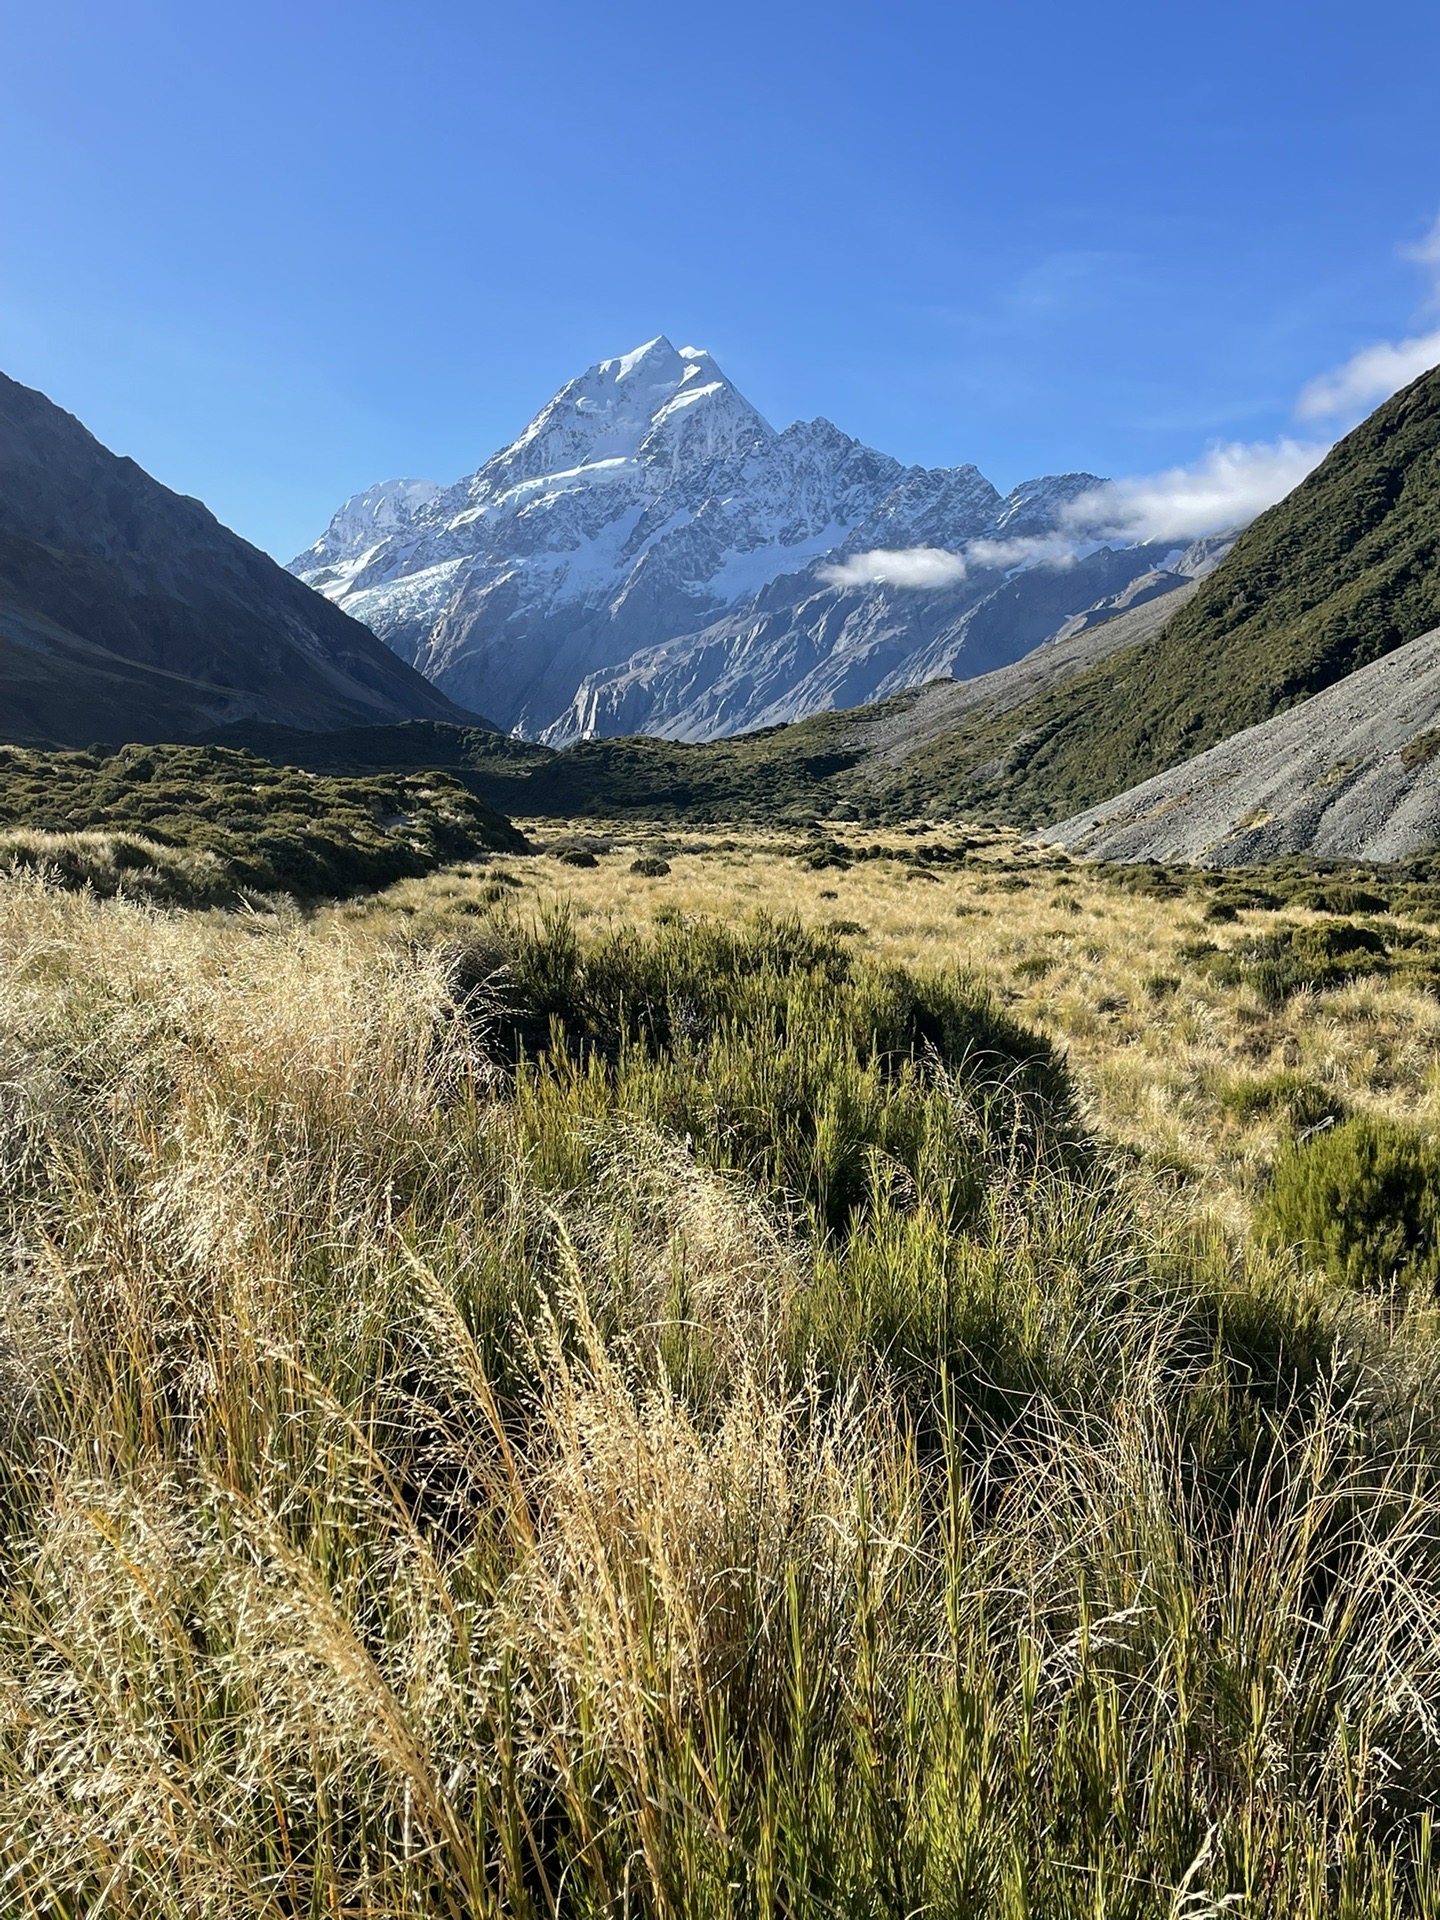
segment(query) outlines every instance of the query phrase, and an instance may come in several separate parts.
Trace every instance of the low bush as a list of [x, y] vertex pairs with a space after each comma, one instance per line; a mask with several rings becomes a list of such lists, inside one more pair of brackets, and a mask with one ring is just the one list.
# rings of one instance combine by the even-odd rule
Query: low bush
[[634, 875], [647, 878], [661, 878], [667, 876], [672, 870], [670, 861], [655, 855], [640, 856], [631, 863], [630, 872]]
[[1364, 974], [1389, 971], [1389, 948], [1385, 934], [1376, 928], [1349, 920], [1284, 926], [1245, 937], [1229, 948], [1201, 961], [1218, 984], [1249, 986], [1267, 1006], [1279, 1006], [1299, 990], [1333, 990]]
[[119, 891], [176, 906], [226, 905], [252, 895], [290, 894], [302, 900], [338, 897], [429, 873], [439, 866], [500, 851], [524, 852], [527, 844], [515, 828], [446, 774], [326, 777], [266, 762], [251, 753], [209, 746], [129, 746], [114, 754], [46, 753], [0, 747], [0, 866], [44, 868], [65, 886], [88, 887], [105, 896]]
[[1366, 1290], [1397, 1284], [1433, 1289], [1440, 1278], [1440, 1152], [1433, 1141], [1410, 1126], [1360, 1115], [1294, 1146], [1278, 1162], [1269, 1188], [1256, 1210], [1255, 1231], [1263, 1246], [1295, 1249], [1307, 1264], [1322, 1268], [1334, 1279]]
[[544, 1102], [554, 1084], [582, 1086], [598, 1114], [618, 1105], [688, 1140], [715, 1167], [744, 1172], [805, 1210], [825, 1232], [845, 1232], [873, 1203], [877, 1184], [901, 1170], [912, 1188], [957, 1221], [971, 1214], [984, 1184], [982, 1140], [997, 1132], [1040, 1158], [1079, 1141], [1069, 1084], [1051, 1046], [1002, 1012], [982, 986], [957, 977], [914, 975], [857, 958], [836, 933], [762, 915], [740, 931], [702, 920], [664, 924], [648, 934], [626, 929], [583, 942], [568, 914], [557, 910], [528, 925], [501, 919], [451, 954], [451, 979], [492, 1053]]
[[1018, 961], [1013, 970], [1016, 977], [1024, 981], [1037, 982], [1043, 979], [1054, 970], [1057, 963], [1054, 956], [1045, 954], [1032, 954]]
[[1263, 1117], [1280, 1120], [1297, 1134], [1334, 1124], [1348, 1117], [1349, 1106], [1333, 1089], [1291, 1070], [1282, 1070], [1262, 1077], [1237, 1079], [1223, 1088], [1218, 1098], [1222, 1110], [1244, 1124]]
[[1355, 883], [1336, 880], [1318, 883], [1300, 888], [1292, 895], [1288, 905], [1320, 913], [1344, 916], [1382, 914], [1389, 911], [1389, 900], [1384, 896]]

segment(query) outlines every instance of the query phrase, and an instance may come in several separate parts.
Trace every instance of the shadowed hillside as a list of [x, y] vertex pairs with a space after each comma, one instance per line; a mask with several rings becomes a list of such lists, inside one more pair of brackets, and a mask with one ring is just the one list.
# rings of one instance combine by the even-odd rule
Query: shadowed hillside
[[200, 502], [172, 493], [130, 460], [115, 456], [45, 396], [0, 375], [0, 739], [47, 746], [186, 737], [226, 721], [253, 716], [306, 728], [424, 717], [473, 721], [359, 624], [216, 521]]

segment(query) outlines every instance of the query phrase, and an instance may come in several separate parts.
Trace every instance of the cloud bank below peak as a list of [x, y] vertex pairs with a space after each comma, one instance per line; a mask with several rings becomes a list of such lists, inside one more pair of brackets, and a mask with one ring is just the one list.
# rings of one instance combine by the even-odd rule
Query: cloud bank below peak
[[836, 589], [878, 585], [925, 590], [955, 585], [975, 569], [1009, 571], [1032, 566], [1064, 567], [1101, 544], [1128, 546], [1163, 542], [1182, 543], [1243, 526], [1292, 490], [1324, 458], [1328, 444], [1285, 439], [1275, 443], [1221, 445], [1209, 450], [1198, 462], [1152, 475], [1113, 481], [1079, 495], [1062, 510], [1059, 531], [1031, 537], [975, 540], [956, 553], [935, 547], [872, 551], [851, 555], [821, 570], [821, 578]]
[[[1242, 527], [1286, 495], [1316, 467], [1334, 442], [1287, 438], [1271, 443], [1215, 445], [1197, 462], [1153, 475], [1112, 481], [1073, 499], [1060, 515], [1060, 531], [1036, 537], [972, 542], [957, 554], [932, 547], [856, 554], [826, 570], [823, 577], [836, 587], [882, 584], [923, 589], [947, 586], [963, 579], [969, 569], [1068, 565], [1094, 545], [1186, 541]], [[1295, 402], [1295, 416], [1302, 421], [1352, 423], [1440, 362], [1439, 327], [1405, 339], [1371, 344], [1305, 385]], [[1401, 254], [1425, 269], [1431, 280], [1431, 305], [1440, 305], [1440, 219], [1438, 215], [1422, 240]]]
[[939, 588], [955, 584], [965, 579], [968, 569], [966, 557], [948, 550], [927, 546], [905, 549], [877, 549], [852, 555], [823, 567], [819, 574], [824, 583], [837, 588], [845, 588], [884, 584], [905, 588]]

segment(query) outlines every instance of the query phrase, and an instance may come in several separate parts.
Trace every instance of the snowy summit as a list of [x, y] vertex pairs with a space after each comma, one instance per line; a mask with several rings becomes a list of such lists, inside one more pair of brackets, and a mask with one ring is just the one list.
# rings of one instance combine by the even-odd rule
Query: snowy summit
[[[663, 335], [620, 357], [601, 361], [561, 389], [511, 444], [447, 489], [418, 480], [388, 481], [350, 499], [290, 570], [362, 620], [451, 697], [516, 731], [560, 743], [591, 733], [649, 731], [698, 739], [878, 696], [942, 673], [983, 671], [1040, 644], [1057, 625], [1156, 567], [1145, 549], [1088, 556], [1056, 597], [1053, 568], [1039, 605], [977, 620], [994, 595], [1016, 588], [1004, 573], [951, 560], [970, 542], [1051, 532], [1067, 500], [1100, 483], [1089, 474], [1030, 481], [1005, 498], [971, 464], [943, 470], [906, 467], [819, 418], [775, 431], [702, 348], [673, 346]], [[897, 550], [938, 554], [937, 592], [906, 591], [867, 559]]]

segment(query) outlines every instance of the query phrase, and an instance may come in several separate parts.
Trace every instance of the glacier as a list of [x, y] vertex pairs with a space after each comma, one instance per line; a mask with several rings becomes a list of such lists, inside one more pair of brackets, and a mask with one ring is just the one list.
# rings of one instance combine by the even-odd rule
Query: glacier
[[[627, 354], [599, 362], [560, 390], [511, 444], [450, 487], [415, 479], [387, 481], [347, 500], [315, 543], [289, 569], [361, 620], [456, 703], [484, 712], [509, 731], [558, 745], [597, 734], [649, 732], [696, 741], [865, 701], [944, 675], [970, 676], [1010, 662], [1144, 578], [1183, 584], [1173, 555], [1152, 547], [1090, 547], [1061, 566], [1005, 567], [1003, 545], [1061, 534], [1068, 505], [1105, 482], [1087, 473], [1039, 477], [1003, 496], [973, 465], [925, 470], [866, 447], [823, 418], [775, 429], [732, 384], [707, 351], [658, 337]], [[989, 542], [998, 557], [931, 591], [848, 577], [844, 561], [878, 552], [928, 548], [958, 555]]]

